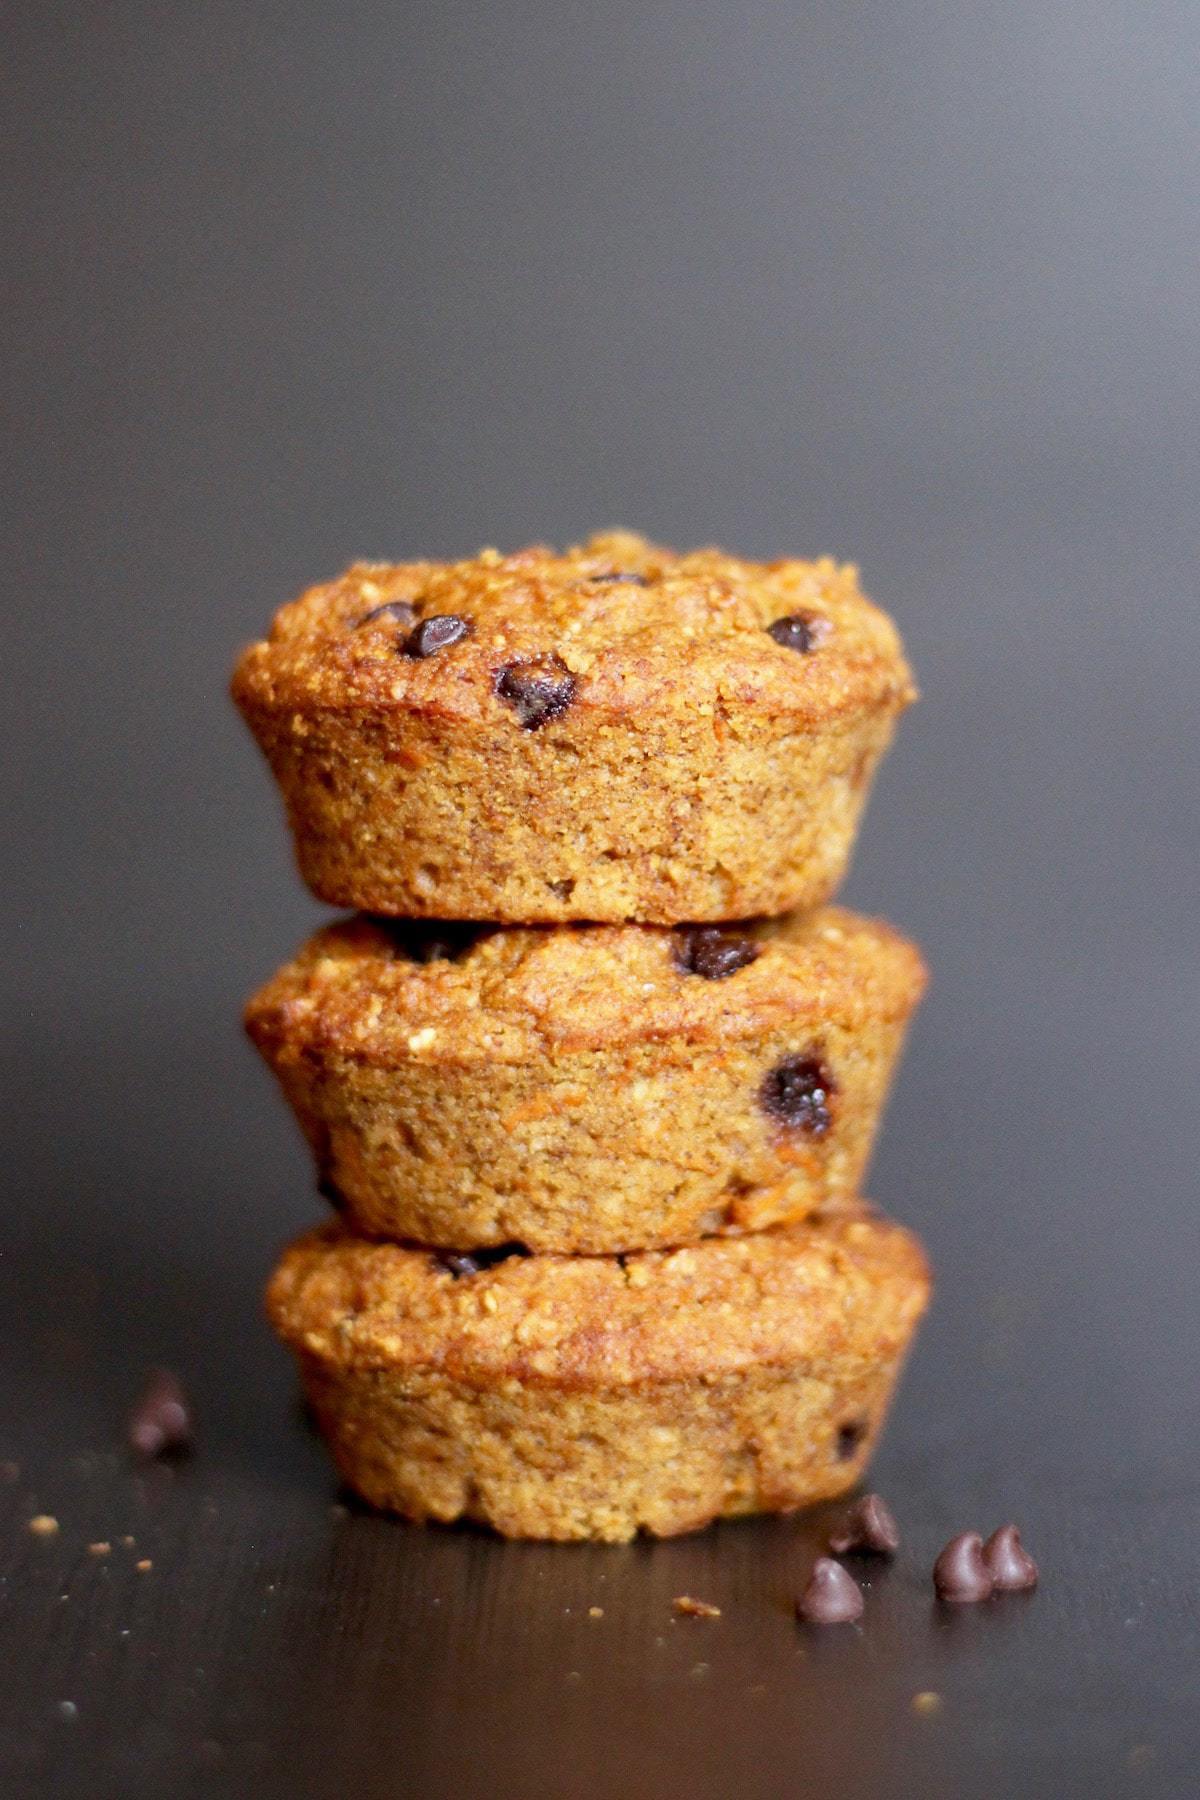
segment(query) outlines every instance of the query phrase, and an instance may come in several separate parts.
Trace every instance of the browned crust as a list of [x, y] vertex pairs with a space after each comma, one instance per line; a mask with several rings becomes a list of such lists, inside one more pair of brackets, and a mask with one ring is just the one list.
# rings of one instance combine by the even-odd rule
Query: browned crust
[[426, 1250], [361, 1240], [336, 1223], [306, 1235], [285, 1253], [268, 1289], [268, 1312], [279, 1335], [302, 1357], [326, 1371], [434, 1372], [471, 1387], [509, 1382], [559, 1391], [620, 1391], [663, 1382], [711, 1382], [751, 1370], [864, 1358], [880, 1363], [898, 1358], [927, 1302], [930, 1283], [925, 1257], [916, 1239], [899, 1227], [863, 1211], [739, 1238], [626, 1257], [514, 1257], [459, 1279]]
[[686, 1055], [689, 1046], [724, 1045], [791, 1027], [803, 1034], [836, 1019], [847, 1031], [909, 1015], [922, 994], [928, 975], [918, 949], [886, 923], [832, 907], [730, 930], [759, 944], [758, 958], [726, 979], [710, 981], [680, 970], [678, 933], [640, 926], [578, 926], [485, 930], [464, 955], [423, 963], [412, 960], [389, 928], [358, 917], [320, 930], [249, 1002], [245, 1016], [250, 1036], [270, 1062], [285, 1057], [348, 1058], [383, 1067], [491, 1064], [641, 1045], [660, 1045]]
[[[859, 592], [856, 569], [826, 560], [753, 563], [708, 548], [679, 556], [631, 533], [612, 532], [560, 555], [539, 545], [504, 558], [492, 550], [459, 564], [356, 564], [337, 580], [315, 587], [277, 613], [268, 640], [249, 646], [238, 662], [232, 690], [243, 711], [354, 709], [406, 712], [435, 725], [452, 721], [498, 721], [514, 731], [521, 729], [495, 690], [499, 670], [512, 660], [549, 653], [560, 655], [576, 679], [576, 696], [558, 731], [590, 716], [637, 726], [639, 716], [685, 707], [702, 715], [748, 709], [808, 727], [867, 710], [899, 711], [915, 697], [915, 687], [892, 622]], [[472, 635], [425, 661], [396, 654], [402, 630], [393, 618], [360, 624], [376, 607], [401, 599], [413, 601], [421, 618], [452, 613], [471, 621]], [[818, 621], [822, 637], [812, 655], [802, 655], [778, 645], [765, 630], [776, 619], [798, 613]], [[597, 582], [595, 576], [615, 569], [641, 575], [648, 585]]]

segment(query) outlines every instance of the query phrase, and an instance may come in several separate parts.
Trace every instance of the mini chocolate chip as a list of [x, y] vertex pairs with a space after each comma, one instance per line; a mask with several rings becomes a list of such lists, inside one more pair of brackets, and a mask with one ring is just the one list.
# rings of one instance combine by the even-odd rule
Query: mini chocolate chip
[[864, 1606], [862, 1593], [856, 1582], [840, 1564], [828, 1557], [820, 1557], [814, 1565], [808, 1583], [796, 1602], [796, 1616], [804, 1623], [823, 1625], [852, 1622], [861, 1617]]
[[646, 587], [650, 585], [649, 578], [642, 574], [636, 572], [620, 571], [613, 571], [592, 575], [587, 578], [592, 582], [599, 584], [615, 584], [620, 583]]
[[407, 627], [412, 625], [416, 617], [416, 610], [412, 603], [406, 600], [395, 600], [379, 605], [366, 613], [355, 622], [354, 630], [383, 619], [393, 620]]
[[188, 1448], [193, 1438], [193, 1422], [188, 1400], [178, 1379], [172, 1372], [161, 1368], [153, 1371], [128, 1420], [127, 1439], [131, 1449], [141, 1457], [152, 1458], [168, 1452]]
[[798, 614], [781, 617], [766, 628], [769, 635], [781, 646], [802, 653], [810, 653], [820, 640], [823, 622]]
[[833, 1123], [829, 1103], [837, 1085], [816, 1057], [797, 1054], [784, 1059], [765, 1077], [760, 1090], [760, 1102], [767, 1113], [787, 1126], [814, 1136], [823, 1135]]
[[434, 1258], [436, 1264], [456, 1278], [477, 1274], [482, 1266], [472, 1255], [447, 1252], [438, 1252]]
[[867, 1423], [862, 1420], [853, 1420], [841, 1424], [838, 1429], [836, 1446], [838, 1460], [847, 1461], [854, 1457], [867, 1433]]
[[982, 1541], [978, 1533], [964, 1532], [950, 1540], [939, 1555], [933, 1567], [933, 1583], [939, 1598], [948, 1602], [970, 1604], [982, 1602], [991, 1597], [994, 1585], [993, 1578], [984, 1560]]
[[576, 692], [576, 678], [557, 654], [548, 653], [519, 660], [505, 666], [497, 674], [495, 684], [496, 693], [513, 708], [522, 727], [532, 731], [561, 716], [572, 703]]
[[427, 659], [472, 634], [473, 628], [469, 620], [457, 614], [440, 614], [423, 619], [405, 638], [400, 649], [407, 658], [420, 660]]
[[514, 1241], [495, 1246], [478, 1247], [469, 1253], [439, 1252], [435, 1253], [435, 1261], [457, 1278], [472, 1275], [514, 1257], [527, 1258], [532, 1254], [524, 1244]]
[[1012, 1523], [998, 1528], [983, 1545], [983, 1559], [996, 1591], [1023, 1591], [1036, 1587], [1040, 1578], [1036, 1563], [1023, 1546], [1018, 1528]]
[[376, 922], [387, 934], [396, 950], [412, 962], [423, 965], [441, 961], [457, 961], [464, 957], [490, 931], [489, 927], [465, 921], [446, 921], [426, 922], [407, 919], [381, 919]]
[[866, 1494], [854, 1504], [840, 1526], [830, 1537], [828, 1546], [831, 1553], [838, 1556], [856, 1553], [893, 1556], [899, 1547], [900, 1535], [895, 1518], [885, 1501], [878, 1494]]
[[342, 1194], [328, 1173], [323, 1173], [319, 1176], [316, 1184], [318, 1195], [325, 1200], [338, 1212], [343, 1211], [345, 1203]]
[[727, 933], [717, 927], [688, 927], [678, 934], [674, 954], [675, 963], [684, 972], [698, 975], [708, 980], [725, 979], [751, 963], [761, 954], [761, 945], [748, 938]]

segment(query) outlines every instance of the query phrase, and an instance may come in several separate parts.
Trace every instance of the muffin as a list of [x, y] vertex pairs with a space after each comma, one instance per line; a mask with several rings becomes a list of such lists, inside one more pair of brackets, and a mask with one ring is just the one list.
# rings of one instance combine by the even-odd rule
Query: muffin
[[739, 928], [611, 926], [496, 928], [350, 920], [322, 930], [248, 1005], [248, 1032], [277, 1077], [315, 1153], [321, 1188], [361, 1233], [461, 1249], [517, 1242], [535, 1251], [609, 1253], [688, 1242], [791, 1220], [857, 1196], [907, 1022], [926, 977], [918, 950], [886, 925], [831, 908]]
[[298, 1358], [306, 1392], [341, 1477], [369, 1503], [420, 1520], [474, 1519], [512, 1537], [627, 1540], [641, 1530], [662, 1537], [697, 1529], [717, 1517], [790, 1509], [841, 1494], [857, 1482], [872, 1450], [911, 1334], [927, 1302], [930, 1281], [920, 1246], [898, 1227], [861, 1212], [670, 1251], [623, 1257], [457, 1257], [359, 1239], [335, 1222], [287, 1250], [267, 1292], [271, 1322]]
[[509, 922], [729, 920], [824, 902], [843, 876], [873, 773], [915, 688], [893, 624], [859, 592], [855, 570], [830, 561], [750, 563], [707, 549], [680, 556], [628, 533], [610, 533], [561, 555], [539, 545], [506, 557], [491, 549], [464, 563], [360, 564], [279, 611], [268, 640], [247, 648], [234, 672], [233, 695], [275, 773], [286, 802], [302, 874], [319, 899], [377, 914]]

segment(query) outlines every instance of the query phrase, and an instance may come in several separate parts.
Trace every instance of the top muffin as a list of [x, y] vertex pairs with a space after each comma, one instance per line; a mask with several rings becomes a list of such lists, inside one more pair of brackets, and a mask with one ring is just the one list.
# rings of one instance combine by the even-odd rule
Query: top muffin
[[491, 549], [461, 564], [359, 565], [280, 610], [268, 639], [244, 652], [234, 676], [233, 695], [276, 773], [288, 807], [302, 872], [320, 899], [377, 913], [508, 922], [714, 920], [777, 912], [827, 899], [844, 872], [872, 773], [915, 689], [893, 624], [859, 592], [855, 570], [829, 561], [749, 563], [710, 549], [677, 555], [629, 533], [608, 533], [562, 555], [538, 545], [506, 557]]

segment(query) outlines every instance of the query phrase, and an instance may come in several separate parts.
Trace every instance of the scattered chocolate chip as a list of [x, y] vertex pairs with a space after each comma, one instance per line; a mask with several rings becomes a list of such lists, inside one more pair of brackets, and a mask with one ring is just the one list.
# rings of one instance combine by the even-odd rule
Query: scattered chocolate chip
[[983, 1545], [983, 1560], [996, 1591], [1020, 1591], [1033, 1589], [1038, 1583], [1039, 1573], [1036, 1563], [1023, 1546], [1018, 1528], [1012, 1523], [996, 1529]]
[[412, 626], [416, 618], [416, 610], [411, 602], [404, 600], [395, 600], [380, 605], [367, 612], [355, 622], [354, 629], [358, 629], [383, 619], [393, 620], [406, 627]]
[[516, 1242], [510, 1242], [500, 1245], [475, 1248], [471, 1253], [439, 1252], [434, 1253], [434, 1261], [457, 1279], [473, 1275], [513, 1257], [527, 1258], [531, 1253], [526, 1245]]
[[522, 659], [505, 666], [497, 674], [495, 688], [498, 695], [514, 709], [521, 725], [527, 730], [535, 730], [561, 716], [572, 703], [576, 692], [576, 678], [557, 654], [548, 654]]
[[787, 1126], [814, 1136], [823, 1135], [833, 1123], [828, 1101], [836, 1091], [836, 1085], [819, 1060], [811, 1056], [793, 1055], [784, 1059], [765, 1077], [760, 1090], [760, 1101], [766, 1112]]
[[396, 951], [414, 963], [425, 965], [441, 961], [457, 961], [466, 955], [490, 931], [488, 927], [465, 921], [424, 921], [404, 919], [381, 919], [375, 922], [387, 933]]
[[933, 1581], [938, 1597], [944, 1601], [958, 1603], [977, 1603], [987, 1600], [992, 1595], [994, 1582], [983, 1557], [982, 1541], [978, 1533], [964, 1532], [949, 1541], [936, 1560], [933, 1570]]
[[672, 1605], [675, 1612], [680, 1615], [701, 1618], [716, 1618], [721, 1616], [721, 1608], [715, 1605], [689, 1595], [681, 1595], [674, 1598]]
[[819, 1625], [853, 1622], [862, 1615], [864, 1604], [861, 1589], [841, 1564], [828, 1557], [820, 1557], [815, 1563], [807, 1585], [796, 1602], [796, 1615], [802, 1622]]
[[620, 583], [646, 587], [650, 585], [649, 578], [641, 573], [625, 571], [611, 571], [588, 576], [589, 581], [598, 584], [615, 584]]
[[687, 927], [677, 934], [674, 955], [675, 964], [684, 972], [698, 975], [708, 980], [725, 979], [752, 963], [761, 953], [761, 945], [749, 938], [728, 933], [717, 927]]
[[839, 1556], [856, 1553], [893, 1556], [899, 1547], [900, 1535], [895, 1518], [885, 1501], [878, 1494], [868, 1494], [860, 1498], [850, 1510], [840, 1526], [829, 1538], [830, 1553]]
[[188, 1401], [178, 1378], [168, 1370], [159, 1369], [152, 1372], [128, 1422], [127, 1437], [131, 1449], [140, 1456], [150, 1458], [189, 1447], [193, 1437], [193, 1422]]
[[838, 1427], [836, 1450], [838, 1461], [850, 1461], [855, 1455], [867, 1433], [867, 1422], [862, 1420], [844, 1422]]
[[824, 622], [797, 614], [780, 617], [766, 628], [769, 635], [781, 646], [801, 653], [809, 653], [819, 644]]
[[455, 613], [430, 616], [418, 623], [406, 637], [400, 647], [403, 654], [410, 659], [427, 659], [472, 634], [473, 627], [469, 620]]

